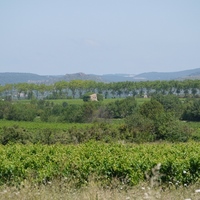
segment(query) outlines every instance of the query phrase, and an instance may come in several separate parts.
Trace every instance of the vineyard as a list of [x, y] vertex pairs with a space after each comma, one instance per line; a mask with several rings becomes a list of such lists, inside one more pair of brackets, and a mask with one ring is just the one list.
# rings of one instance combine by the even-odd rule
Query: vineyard
[[152, 184], [174, 185], [178, 186], [183, 185], [187, 185], [195, 183], [199, 181], [200, 173], [200, 147], [198, 143], [192, 142], [176, 144], [164, 143], [144, 144], [140, 145], [115, 143], [111, 144], [107, 144], [99, 142], [91, 141], [86, 143], [77, 145], [44, 145], [36, 144], [24, 145], [16, 144], [4, 146], [0, 146], [0, 157], [1, 161], [0, 166], [0, 184], [19, 185], [26, 179], [32, 183], [40, 183], [45, 184], [50, 181], [58, 179], [59, 180], [63, 179], [69, 182], [72, 182], [78, 186], [86, 185], [92, 178], [94, 181], [99, 183], [103, 186], [110, 185], [114, 179], [125, 186], [128, 185], [136, 185], [142, 182], [146, 181]]
[[[73, 188], [78, 192], [94, 183], [98, 188], [115, 189], [121, 188], [127, 191], [144, 184], [148, 185], [152, 188], [163, 188], [167, 190], [174, 188], [178, 189], [196, 186], [200, 183], [200, 148], [199, 144], [200, 138], [200, 100], [196, 98], [187, 98], [183, 99], [175, 95], [164, 95], [158, 94], [150, 98], [140, 98], [129, 96], [125, 98], [112, 98], [97, 102], [85, 102], [81, 99], [47, 99], [1, 100], [0, 105], [0, 194], [5, 191], [5, 186], [8, 190], [25, 188], [29, 185], [37, 190], [37, 187], [46, 189], [54, 185], [57, 192], [61, 185], [63, 190]], [[33, 190], [27, 189], [25, 193]]]

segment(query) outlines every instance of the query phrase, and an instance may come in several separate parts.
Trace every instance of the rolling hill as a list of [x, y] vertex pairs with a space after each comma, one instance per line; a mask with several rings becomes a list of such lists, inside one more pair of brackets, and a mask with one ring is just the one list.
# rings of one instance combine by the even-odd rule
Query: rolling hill
[[76, 80], [76, 79], [81, 80], [92, 80], [102, 82], [112, 82], [133, 81], [141, 81], [168, 80], [174, 80], [195, 79], [200, 79], [200, 68], [196, 68], [196, 69], [187, 70], [174, 72], [148, 72], [135, 75], [133, 74], [113, 74], [97, 75], [93, 74], [77, 73], [73, 74], [57, 75], [53, 76], [45, 75], [47, 76], [30, 73], [12, 73], [8, 72], [0, 73], [0, 84], [3, 85], [8, 84], [12, 84], [24, 82], [29, 83], [40, 83], [51, 84], [55, 82], [63, 80], [67, 81]]

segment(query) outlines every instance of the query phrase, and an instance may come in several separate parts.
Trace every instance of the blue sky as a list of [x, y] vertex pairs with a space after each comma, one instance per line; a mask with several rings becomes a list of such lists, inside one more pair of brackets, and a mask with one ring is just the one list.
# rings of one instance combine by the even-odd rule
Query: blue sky
[[200, 0], [83, 0], [0, 0], [0, 72], [28, 72], [43, 75], [60, 75], [71, 73], [83, 72], [89, 74], [111, 74], [119, 73], [136, 74], [153, 71], [162, 72], [177, 71], [196, 68], [200, 67]]

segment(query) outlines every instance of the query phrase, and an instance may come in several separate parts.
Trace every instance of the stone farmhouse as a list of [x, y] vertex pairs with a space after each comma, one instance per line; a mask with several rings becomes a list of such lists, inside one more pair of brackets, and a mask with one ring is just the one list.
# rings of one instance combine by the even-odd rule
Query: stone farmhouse
[[95, 94], [91, 94], [90, 96], [90, 100], [93, 101], [98, 101], [97, 96], [97, 94], [93, 93]]

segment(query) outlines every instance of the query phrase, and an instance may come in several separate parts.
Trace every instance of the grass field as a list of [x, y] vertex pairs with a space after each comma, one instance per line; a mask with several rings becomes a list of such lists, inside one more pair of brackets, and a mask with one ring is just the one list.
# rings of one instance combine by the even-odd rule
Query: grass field
[[82, 124], [76, 123], [63, 123], [41, 122], [34, 122], [18, 121], [0, 120], [0, 131], [2, 127], [10, 127], [16, 125], [22, 128], [24, 128], [31, 131], [32, 130], [48, 129], [55, 130], [67, 130], [75, 126], [77, 127], [81, 127], [82, 128], [90, 126], [92, 124], [86, 123], [80, 123]]
[[[54, 102], [56, 104], [62, 104], [63, 102], [67, 102], [68, 104], [72, 104], [81, 105], [85, 102], [81, 99], [53, 99], [55, 100], [51, 99], [53, 100], [47, 100], [45, 101]], [[113, 102], [117, 100], [121, 100], [124, 98], [111, 98], [109, 99], [104, 99], [102, 102], [102, 104], [107, 104]], [[140, 104], [141, 104], [150, 100], [149, 98], [136, 98], [136, 99], [139, 105]], [[16, 101], [15, 102], [29, 103], [31, 101], [29, 100], [18, 100]]]

